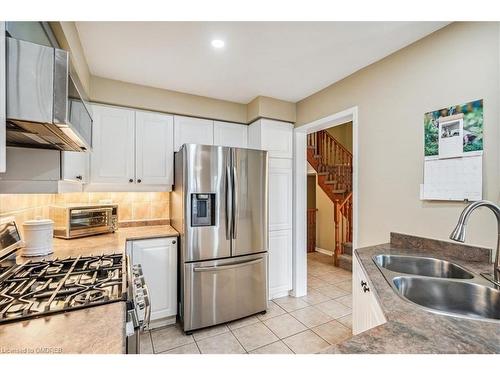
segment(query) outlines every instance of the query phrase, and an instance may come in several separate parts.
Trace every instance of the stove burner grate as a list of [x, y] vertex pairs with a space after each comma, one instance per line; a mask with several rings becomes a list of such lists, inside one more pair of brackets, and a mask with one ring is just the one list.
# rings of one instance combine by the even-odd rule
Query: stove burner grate
[[1, 270], [2, 277], [0, 281], [0, 324], [12, 321], [76, 309], [100, 305], [106, 303], [126, 300], [127, 281], [126, 274], [126, 260], [122, 253], [106, 255], [36, 261], [30, 260], [20, 265], [14, 266], [7, 271]]

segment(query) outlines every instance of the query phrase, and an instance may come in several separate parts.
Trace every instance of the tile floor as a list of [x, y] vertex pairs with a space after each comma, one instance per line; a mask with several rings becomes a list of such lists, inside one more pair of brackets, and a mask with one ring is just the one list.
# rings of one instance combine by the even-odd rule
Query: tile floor
[[178, 325], [152, 330], [141, 335], [141, 352], [149, 354], [153, 353], [172, 354], [245, 354], [305, 354], [316, 353], [333, 344], [338, 343], [352, 336], [351, 311], [352, 304], [351, 285], [351, 272], [332, 266], [332, 257], [317, 253], [309, 253], [308, 258], [308, 295], [300, 298], [288, 297], [278, 298], [270, 302], [268, 311], [264, 314], [260, 314], [236, 321], [197, 331], [189, 336], [184, 334]]

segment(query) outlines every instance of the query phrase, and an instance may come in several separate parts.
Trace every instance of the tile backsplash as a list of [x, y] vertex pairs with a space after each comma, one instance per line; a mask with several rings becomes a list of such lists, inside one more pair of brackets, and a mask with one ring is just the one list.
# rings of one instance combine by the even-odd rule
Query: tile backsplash
[[119, 222], [165, 219], [170, 219], [170, 193], [166, 192], [140, 192], [95, 193], [90, 193], [41, 194], [0, 194], [0, 216], [14, 216], [20, 225], [26, 220], [34, 219], [38, 216], [43, 217], [48, 217], [48, 208], [51, 204], [64, 203], [98, 203], [102, 200], [109, 200], [119, 205]]

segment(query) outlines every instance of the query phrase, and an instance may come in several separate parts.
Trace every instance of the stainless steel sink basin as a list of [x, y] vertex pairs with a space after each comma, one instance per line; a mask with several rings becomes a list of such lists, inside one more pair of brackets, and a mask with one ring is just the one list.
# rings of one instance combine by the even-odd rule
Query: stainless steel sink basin
[[435, 279], [419, 277], [403, 276], [393, 277], [392, 281], [396, 289], [402, 297], [412, 302], [432, 311], [449, 315], [479, 319], [485, 319], [500, 320], [500, 291], [496, 289], [483, 285], [466, 282], [441, 279]]
[[397, 273], [412, 274], [422, 276], [442, 278], [461, 279], [470, 279], [474, 278], [474, 275], [462, 267], [456, 264], [447, 261], [434, 258], [421, 257], [398, 255], [381, 254], [374, 257], [373, 259], [378, 266]]

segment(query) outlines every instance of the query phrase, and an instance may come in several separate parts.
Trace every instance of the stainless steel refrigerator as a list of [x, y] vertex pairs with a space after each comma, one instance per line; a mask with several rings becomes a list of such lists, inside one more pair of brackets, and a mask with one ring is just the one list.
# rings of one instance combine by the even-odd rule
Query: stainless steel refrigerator
[[180, 233], [179, 260], [179, 315], [185, 332], [249, 316], [267, 310], [268, 290], [268, 159], [266, 151], [203, 145], [185, 144], [175, 155], [174, 191], [172, 195], [172, 225]]

